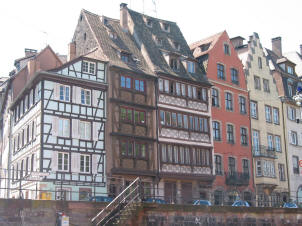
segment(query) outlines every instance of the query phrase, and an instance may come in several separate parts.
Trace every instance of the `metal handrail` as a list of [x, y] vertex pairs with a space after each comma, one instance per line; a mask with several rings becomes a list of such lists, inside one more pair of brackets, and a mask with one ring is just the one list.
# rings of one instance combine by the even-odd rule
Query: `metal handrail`
[[[92, 223], [96, 221], [96, 219], [100, 218], [101, 217], [103, 219], [110, 214], [113, 210], [110, 210], [108, 209], [112, 207], [110, 206], [115, 206], [113, 207], [119, 206], [120, 203], [125, 201], [129, 196], [131, 194], [140, 186], [135, 187], [133, 191], [132, 191], [124, 197], [123, 196], [134, 184], [140, 181], [140, 178], [138, 177], [126, 188], [115, 198], [114, 198], [112, 202], [111, 202], [101, 211], [91, 220]], [[121, 201], [120, 198], [123, 197], [123, 198]], [[103, 217], [101, 216], [104, 215]]]

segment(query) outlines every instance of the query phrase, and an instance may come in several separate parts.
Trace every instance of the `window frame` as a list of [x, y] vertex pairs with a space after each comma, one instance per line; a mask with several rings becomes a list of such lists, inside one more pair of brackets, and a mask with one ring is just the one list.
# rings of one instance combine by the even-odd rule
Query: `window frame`
[[[234, 84], [239, 85], [239, 73], [237, 69], [236, 68], [232, 68], [230, 69], [231, 73], [231, 82]], [[235, 78], [237, 79], [234, 79]]]
[[[248, 131], [246, 127], [240, 127], [240, 135], [241, 145], [246, 146], [248, 146]], [[245, 131], [244, 133], [242, 132]]]
[[[213, 88], [211, 89], [212, 99], [212, 106], [215, 107], [220, 107], [219, 94], [219, 90], [217, 88]], [[212, 91], [214, 91], [214, 89], [217, 95], [213, 95], [216, 94]], [[216, 104], [213, 103], [215, 102]]]
[[[92, 91], [89, 89], [87, 89], [81, 88], [81, 95], [80, 93], [81, 97], [81, 103], [82, 105], [91, 106], [92, 102], [91, 104], [92, 100], [91, 102], [92, 98]], [[87, 93], [89, 93], [89, 99], [87, 97]], [[89, 103], [88, 102], [87, 100], [89, 100]], [[83, 94], [84, 91], [84, 96]]]
[[233, 94], [230, 92], [226, 91], [225, 94], [225, 109], [228, 111], [232, 111], [234, 110], [233, 101], [234, 103], [233, 98]]
[[234, 144], [235, 142], [235, 135], [234, 133], [235, 129], [233, 124], [231, 124], [227, 123], [226, 126], [227, 133], [226, 134], [227, 142], [231, 144]]
[[272, 123], [272, 107], [268, 105], [265, 105], [265, 118], [267, 123]]
[[[91, 159], [92, 161], [91, 155], [84, 154], [80, 154], [80, 160], [79, 158], [80, 162], [80, 173], [83, 173], [87, 174], [91, 173], [91, 166], [92, 164]], [[84, 162], [83, 171], [82, 168], [82, 160], [81, 158], [84, 157]], [[87, 172], [87, 156], [89, 160], [88, 163], [89, 163], [88, 165], [88, 169], [89, 169]]]
[[[258, 119], [258, 102], [256, 101], [250, 100], [250, 106], [251, 118], [256, 119]], [[252, 111], [253, 111], [253, 109], [252, 104], [254, 104], [256, 109], [255, 110], [256, 115], [254, 115]]]
[[218, 79], [225, 80], [226, 80], [225, 71], [225, 65], [221, 64], [222, 63], [217, 63], [217, 75]]
[[[58, 152], [57, 155], [57, 159], [58, 163], [57, 161], [58, 167], [58, 171], [67, 172], [70, 170], [70, 154], [65, 152]], [[62, 157], [61, 170], [60, 168], [60, 155], [62, 155]], [[67, 159], [67, 164], [66, 162], [67, 169], [65, 169], [65, 160]], [[66, 157], [67, 155], [67, 158]]]
[[[78, 123], [79, 123], [78, 127], [79, 131], [78, 130], [79, 136], [80, 138], [78, 139], [82, 140], [86, 140], [88, 141], [92, 139], [92, 123], [91, 121], [79, 120]], [[80, 124], [83, 123], [84, 125], [84, 130], [83, 128], [84, 134], [84, 138], [81, 133], [82, 130]], [[89, 131], [89, 138], [86, 132]], [[87, 126], [89, 126], [89, 130], [87, 130]]]
[[[82, 63], [82, 73], [93, 75], [96, 75], [96, 70], [97, 72], [96, 67], [96, 63], [94, 62], [89, 61], [85, 60], [83, 60]], [[85, 69], [84, 71], [84, 68], [86, 68], [86, 66], [83, 65], [86, 63], [87, 63], [87, 70]], [[93, 65], [93, 71], [91, 71], [91, 65]]]

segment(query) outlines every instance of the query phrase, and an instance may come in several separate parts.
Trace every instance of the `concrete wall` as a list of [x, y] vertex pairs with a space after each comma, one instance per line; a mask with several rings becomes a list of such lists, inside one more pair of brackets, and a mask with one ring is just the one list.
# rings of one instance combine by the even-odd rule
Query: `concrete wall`
[[[188, 205], [171, 205], [149, 204], [144, 204], [142, 210], [136, 214], [135, 219], [130, 219], [127, 225], [142, 226], [156, 226], [160, 225], [164, 226], [169, 225], [177, 226], [196, 225], [207, 225], [216, 226], [232, 225], [243, 226], [247, 225], [254, 226], [273, 226], [286, 225], [295, 226], [302, 225], [302, 209], [263, 208], [256, 208], [252, 207], [248, 208], [226, 207], [217, 206], [207, 207]], [[63, 212], [70, 218], [70, 226], [85, 226], [90, 225], [90, 219], [96, 215], [107, 203], [82, 202], [46, 201], [7, 199], [0, 199], [0, 226], [17, 226], [21, 225], [26, 226], [55, 226], [56, 212]]]

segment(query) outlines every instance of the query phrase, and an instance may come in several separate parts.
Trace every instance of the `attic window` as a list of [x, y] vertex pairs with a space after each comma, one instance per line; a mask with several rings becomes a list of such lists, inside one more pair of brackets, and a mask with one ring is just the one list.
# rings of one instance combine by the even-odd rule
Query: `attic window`
[[171, 68], [171, 69], [176, 70], [180, 69], [179, 68], [179, 60], [176, 58], [170, 58], [170, 60], [169, 64]]
[[128, 63], [129, 61], [129, 54], [121, 53], [121, 59], [123, 62]]
[[147, 19], [146, 24], [148, 25], [146, 26], [152, 27], [153, 24], [151, 19]]
[[156, 44], [159, 46], [162, 46], [163, 44], [163, 39], [158, 37], [155, 37]]
[[200, 49], [201, 47], [201, 51], [207, 51], [209, 49], [210, 43], [205, 44], [201, 45]]
[[162, 28], [164, 31], [169, 32], [170, 30], [170, 25], [167, 23], [162, 23]]
[[289, 66], [287, 66], [287, 72], [292, 75], [293, 75], [293, 67]]
[[195, 63], [190, 61], [187, 61], [187, 69], [189, 73], [195, 73]]
[[224, 54], [226, 55], [230, 55], [230, 49], [228, 44], [224, 44]]
[[110, 31], [109, 33], [109, 37], [112, 39], [117, 39], [117, 37], [116, 33]]
[[180, 44], [178, 42], [174, 41], [173, 40], [173, 45], [176, 50], [180, 50]]

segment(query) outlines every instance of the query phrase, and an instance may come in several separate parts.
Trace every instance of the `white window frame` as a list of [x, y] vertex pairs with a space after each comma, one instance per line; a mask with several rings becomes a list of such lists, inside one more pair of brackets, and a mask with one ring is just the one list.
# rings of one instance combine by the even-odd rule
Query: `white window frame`
[[[59, 100], [62, 101], [66, 102], [70, 102], [70, 86], [63, 85], [59, 85]], [[61, 94], [61, 90], [62, 88], [62, 92]], [[68, 89], [68, 93], [67, 91]]]
[[291, 144], [296, 145], [298, 145], [298, 139], [297, 132], [293, 131], [290, 131], [290, 136]]
[[[94, 62], [87, 61], [83, 61], [82, 68], [82, 72], [85, 73], [95, 75], [96, 73], [96, 63]], [[83, 66], [85, 65], [87, 64], [87, 66]]]
[[[91, 171], [91, 156], [89, 155], [82, 155], [81, 153], [80, 158], [80, 172], [83, 173], [90, 173]], [[83, 162], [84, 164], [82, 169], [82, 157], [83, 158]], [[88, 166], [88, 170], [87, 172], [87, 168]], [[88, 162], [87, 160], [88, 157]]]
[[278, 152], [282, 152], [281, 141], [281, 137], [277, 135], [275, 135], [274, 138], [275, 146], [275, 150]]
[[[81, 99], [81, 104], [86, 105], [91, 105], [91, 90], [85, 89], [81, 89], [81, 95], [80, 93]], [[84, 93], [84, 98], [82, 98], [83, 96], [83, 91]], [[89, 92], [89, 99], [87, 96]]]
[[58, 121], [59, 127], [58, 136], [63, 137], [70, 137], [70, 120], [65, 118], [59, 118]]
[[[57, 160], [58, 162], [57, 161], [58, 165], [58, 171], [65, 171], [65, 172], [69, 171], [69, 153], [63, 152], [58, 152]], [[61, 168], [60, 165], [60, 156], [61, 155], [62, 162], [61, 164]], [[67, 163], [65, 164], [65, 160], [67, 159]], [[67, 168], [65, 168], [65, 166], [66, 164]]]
[[195, 63], [190, 61], [187, 61], [187, 69], [189, 73], [195, 73]]
[[80, 139], [86, 140], [90, 140], [91, 138], [91, 122], [87, 121], [79, 121], [79, 132], [78, 130], [80, 137]]
[[273, 108], [273, 123], [275, 124], [279, 124], [280, 122], [279, 113], [279, 109], [274, 107]]

